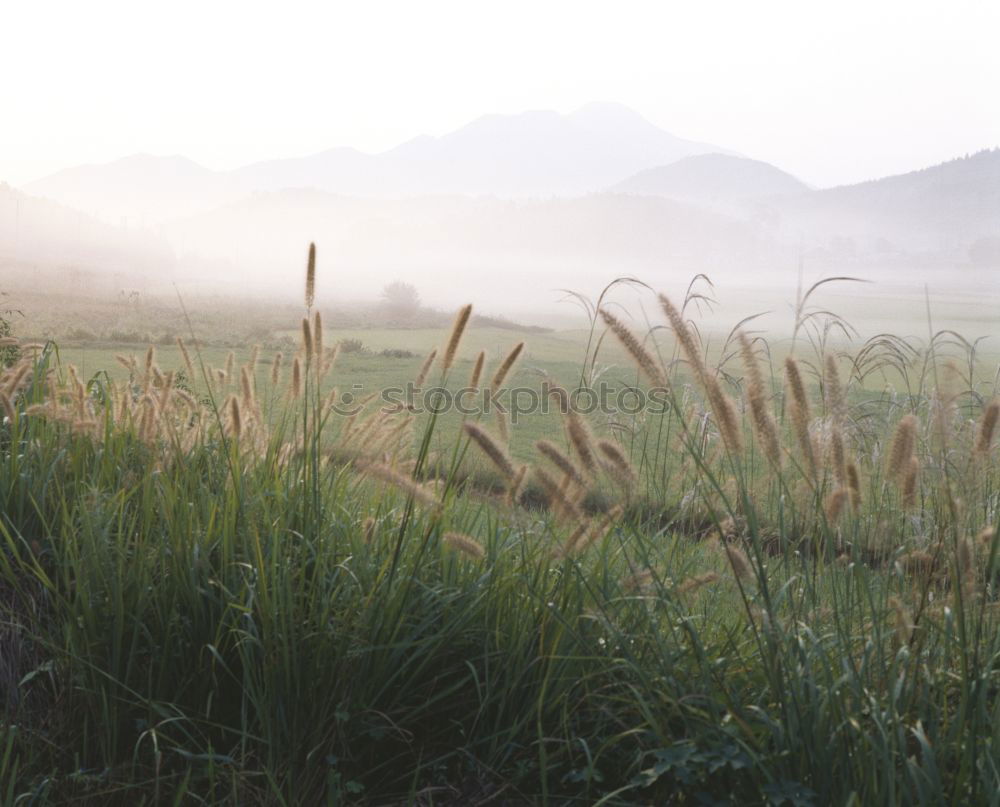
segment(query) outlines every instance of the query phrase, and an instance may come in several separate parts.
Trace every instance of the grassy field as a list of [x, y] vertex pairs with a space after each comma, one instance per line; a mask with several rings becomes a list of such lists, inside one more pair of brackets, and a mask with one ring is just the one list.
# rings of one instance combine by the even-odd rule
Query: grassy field
[[[169, 338], [150, 355], [136, 344], [93, 337], [27, 351], [0, 376], [0, 680], [6, 695], [0, 725], [0, 802], [7, 804], [530, 804], [1000, 804], [996, 523], [1000, 502], [996, 354], [944, 332], [933, 339], [846, 341], [834, 315], [802, 304], [780, 338], [739, 340], [728, 326], [691, 325], [692, 299], [649, 307], [652, 331], [613, 309], [590, 330], [525, 335], [502, 329], [433, 330], [325, 329], [319, 351], [314, 320], [267, 328], [233, 317], [264, 346], [254, 363], [251, 341], [198, 332], [193, 375]], [[467, 386], [478, 352], [486, 353], [479, 387], [556, 389], [549, 412], [502, 425], [490, 414], [385, 412], [372, 400], [358, 415], [338, 414], [332, 406], [416, 379], [432, 349], [439, 350], [420, 387]], [[560, 412], [560, 392], [601, 387], [661, 392], [665, 406], [629, 414]], [[367, 351], [342, 352], [326, 371], [330, 348], [357, 339]], [[528, 342], [504, 378], [495, 377], [521, 340]], [[282, 374], [272, 382], [274, 351], [283, 352]], [[115, 355], [136, 356], [128, 370]]]

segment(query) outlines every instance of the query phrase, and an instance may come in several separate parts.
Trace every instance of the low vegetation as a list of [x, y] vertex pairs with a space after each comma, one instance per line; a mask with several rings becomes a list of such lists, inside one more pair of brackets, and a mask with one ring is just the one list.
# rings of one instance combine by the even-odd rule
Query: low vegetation
[[[769, 345], [743, 321], [710, 359], [691, 320], [699, 292], [677, 301], [659, 296], [661, 320], [640, 334], [601, 301], [587, 306], [593, 333], [575, 384], [548, 378], [542, 388], [556, 413], [527, 456], [509, 451], [514, 424], [501, 413], [452, 418], [367, 403], [353, 414], [338, 414], [337, 345], [327, 345], [309, 282], [299, 345], [290, 355], [208, 366], [198, 348], [181, 340], [177, 367], [160, 366], [156, 349], [120, 359], [124, 377], [82, 374], [60, 362], [54, 345], [17, 345], [0, 377], [0, 657], [0, 800], [14, 804], [812, 804], [997, 803], [1000, 637], [997, 609], [998, 420], [997, 377], [984, 381], [973, 346], [951, 333], [931, 334], [924, 346], [883, 334], [848, 356], [834, 349], [831, 335], [847, 324], [799, 297], [792, 351], [773, 368]], [[422, 361], [414, 384], [501, 389], [526, 349], [516, 338], [503, 358], [459, 362], [472, 308], [465, 307], [439, 349]], [[575, 394], [599, 383], [598, 357], [613, 338], [634, 361], [633, 386], [666, 405], [598, 421], [572, 407]], [[874, 373], [895, 380], [878, 393], [864, 383]], [[958, 345], [965, 364], [943, 360]]]

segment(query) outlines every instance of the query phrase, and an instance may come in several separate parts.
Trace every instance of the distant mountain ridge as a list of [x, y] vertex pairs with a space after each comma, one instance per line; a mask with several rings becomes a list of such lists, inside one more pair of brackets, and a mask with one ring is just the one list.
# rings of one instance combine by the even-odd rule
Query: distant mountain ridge
[[635, 112], [619, 104], [590, 104], [568, 115], [547, 111], [484, 116], [442, 137], [420, 136], [382, 153], [367, 154], [352, 148], [336, 148], [305, 157], [265, 161], [227, 172], [215, 172], [179, 157], [160, 158], [138, 155], [101, 166], [71, 168], [23, 186], [27, 192], [63, 202], [114, 220], [121, 216], [142, 217], [155, 222], [197, 213], [251, 192], [305, 187], [353, 196], [390, 197], [430, 194], [484, 194], [511, 198], [579, 195], [599, 191], [635, 172], [697, 153], [730, 152], [718, 146], [681, 139], [659, 128]]

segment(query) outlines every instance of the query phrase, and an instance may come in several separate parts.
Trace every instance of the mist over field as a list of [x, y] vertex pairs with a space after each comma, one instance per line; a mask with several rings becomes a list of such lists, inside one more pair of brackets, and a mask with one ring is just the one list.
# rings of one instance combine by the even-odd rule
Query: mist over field
[[995, 0], [584, 2], [572, 0], [314, 2], [56, 0], [4, 4], [0, 29], [0, 805], [203, 805], [381, 807], [998, 806], [1000, 798], [1000, 30]]
[[0, 260], [12, 288], [22, 273], [45, 272], [56, 288], [84, 275], [92, 292], [169, 294], [294, 299], [306, 244], [316, 242], [322, 259], [320, 298], [331, 303], [373, 302], [393, 280], [412, 284], [429, 307], [452, 308], [470, 299], [492, 314], [528, 321], [572, 322], [572, 311], [559, 303], [564, 288], [592, 295], [617, 276], [633, 276], [658, 289], [678, 290], [700, 272], [736, 301], [731, 313], [737, 319], [749, 311], [746, 300], [788, 302], [799, 284], [830, 275], [853, 275], [873, 282], [852, 299], [929, 293], [949, 306], [965, 291], [984, 304], [996, 302], [1000, 244], [1000, 151], [989, 148], [948, 162], [858, 184], [817, 189], [776, 166], [719, 146], [676, 138], [621, 104], [589, 104], [568, 115], [544, 112], [484, 116], [440, 138], [420, 137], [377, 155], [340, 147], [297, 159], [270, 160], [229, 171], [211, 171], [183, 157], [130, 156], [105, 164], [69, 168], [17, 187], [0, 188]]

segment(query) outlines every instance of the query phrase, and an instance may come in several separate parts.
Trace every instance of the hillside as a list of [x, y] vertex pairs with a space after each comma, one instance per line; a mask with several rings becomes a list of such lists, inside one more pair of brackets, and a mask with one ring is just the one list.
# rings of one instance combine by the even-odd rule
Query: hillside
[[982, 238], [1000, 235], [1000, 149], [992, 149], [920, 170], [854, 185], [838, 187], [784, 198], [778, 206], [781, 217], [781, 235], [786, 238], [804, 238], [820, 242], [832, 238], [851, 239], [859, 251], [875, 248], [964, 254], [972, 243]]
[[738, 156], [721, 154], [701, 154], [687, 157], [670, 164], [644, 170], [611, 187], [611, 192], [662, 196], [710, 207], [730, 210], [745, 209], [748, 203], [781, 195], [798, 194], [809, 190], [807, 185], [791, 175], [767, 163]]
[[0, 266], [32, 266], [42, 268], [56, 268], [98, 270], [105, 273], [124, 272], [139, 275], [165, 271], [173, 266], [174, 256], [171, 247], [161, 238], [143, 230], [108, 225], [72, 208], [26, 194], [0, 183]]

